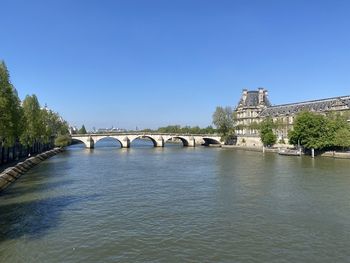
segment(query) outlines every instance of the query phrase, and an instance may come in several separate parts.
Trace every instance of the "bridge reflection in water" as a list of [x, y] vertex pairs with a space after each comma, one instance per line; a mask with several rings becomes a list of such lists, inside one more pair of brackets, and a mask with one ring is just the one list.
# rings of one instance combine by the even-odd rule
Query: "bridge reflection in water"
[[142, 138], [146, 138], [150, 139], [153, 143], [154, 147], [164, 147], [165, 143], [169, 140], [176, 139], [181, 140], [183, 146], [190, 147], [194, 147], [197, 145], [208, 145], [212, 144], [221, 145], [220, 136], [213, 134], [208, 135], [206, 134], [180, 134], [158, 133], [111, 133], [109, 134], [99, 134], [71, 135], [72, 140], [83, 142], [86, 148], [94, 148], [95, 143], [103, 139], [107, 138], [111, 138], [116, 140], [120, 143], [122, 148], [129, 148], [132, 142], [137, 139]]

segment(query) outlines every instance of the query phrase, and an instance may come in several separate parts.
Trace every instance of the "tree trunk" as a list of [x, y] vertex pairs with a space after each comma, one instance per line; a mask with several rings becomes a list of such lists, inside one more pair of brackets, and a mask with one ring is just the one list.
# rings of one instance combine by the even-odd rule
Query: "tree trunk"
[[0, 164], [3, 164], [3, 147], [1, 143], [0, 148]]

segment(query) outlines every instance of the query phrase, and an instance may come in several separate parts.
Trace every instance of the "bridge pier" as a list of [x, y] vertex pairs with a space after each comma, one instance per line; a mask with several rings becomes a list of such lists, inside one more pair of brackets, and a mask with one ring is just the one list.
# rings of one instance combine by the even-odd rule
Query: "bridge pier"
[[126, 136], [120, 141], [121, 143], [122, 148], [129, 148], [130, 146], [130, 141], [128, 137]]
[[94, 140], [90, 137], [88, 137], [85, 143], [86, 148], [93, 149], [94, 147]]
[[188, 138], [188, 142], [187, 146], [190, 147], [195, 147], [196, 146], [194, 137], [192, 136], [190, 136], [189, 140]]
[[164, 147], [164, 140], [162, 136], [159, 136], [158, 139], [157, 137], [155, 141], [156, 143], [155, 147]]

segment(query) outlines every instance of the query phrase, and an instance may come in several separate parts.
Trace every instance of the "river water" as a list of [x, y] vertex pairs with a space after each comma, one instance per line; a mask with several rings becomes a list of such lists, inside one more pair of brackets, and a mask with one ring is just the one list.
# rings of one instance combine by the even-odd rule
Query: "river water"
[[41, 163], [0, 194], [0, 262], [309, 262], [350, 262], [350, 161], [318, 158], [280, 156], [273, 154], [205, 147], [187, 148], [170, 144], [163, 148], [153, 148], [151, 143], [138, 141], [128, 149], [120, 149], [113, 141], [100, 141], [93, 150], [84, 149], [81, 145], [71, 146], [67, 151]]

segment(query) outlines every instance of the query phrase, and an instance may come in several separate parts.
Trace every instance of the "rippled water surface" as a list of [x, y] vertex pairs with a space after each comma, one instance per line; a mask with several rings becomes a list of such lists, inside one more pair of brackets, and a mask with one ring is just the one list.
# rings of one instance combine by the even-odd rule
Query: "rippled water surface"
[[121, 149], [109, 141], [97, 143], [95, 150], [84, 149], [79, 145], [70, 147], [67, 151], [44, 162], [20, 178], [16, 183], [0, 194], [0, 262], [350, 262], [350, 161], [344, 160], [299, 158], [226, 149], [196, 147], [184, 148], [177, 145], [168, 145], [164, 148], [154, 148], [143, 142], [138, 142], [129, 149]]

